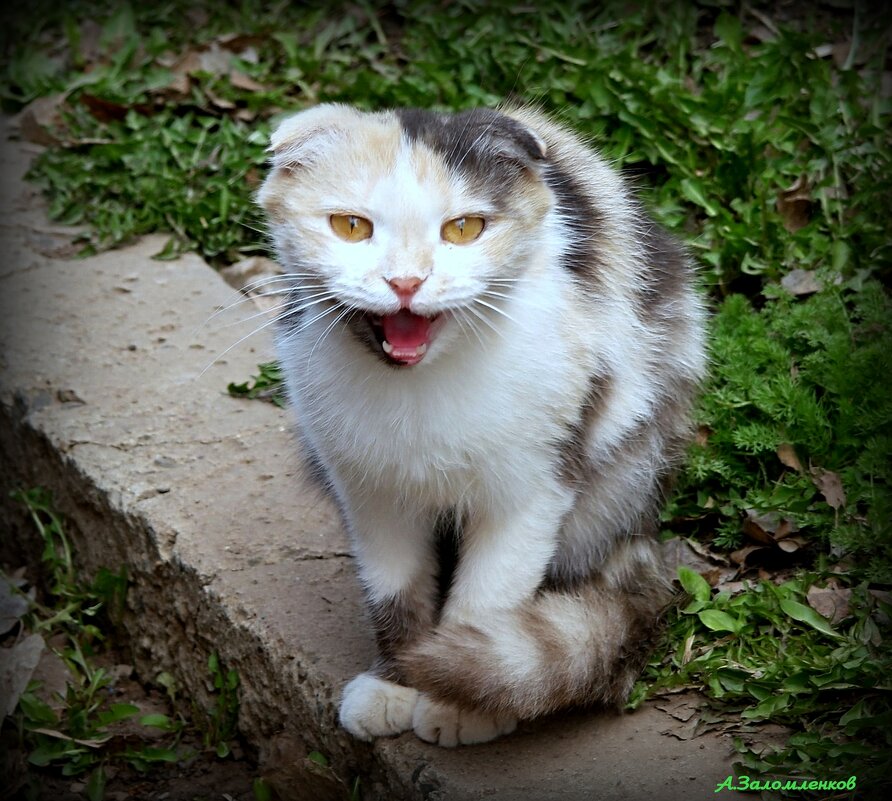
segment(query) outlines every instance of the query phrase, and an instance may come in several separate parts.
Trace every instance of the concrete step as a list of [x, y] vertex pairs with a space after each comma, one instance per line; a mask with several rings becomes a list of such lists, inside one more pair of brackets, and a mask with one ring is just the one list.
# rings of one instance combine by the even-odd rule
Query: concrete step
[[[244, 380], [273, 357], [268, 328], [239, 341], [264, 322], [248, 304], [208, 319], [240, 298], [210, 267], [194, 254], [171, 261], [153, 261], [166, 237], [149, 236], [129, 247], [84, 259], [70, 259], [70, 231], [50, 224], [35, 191], [21, 180], [31, 153], [4, 135], [2, 161], [3, 260], [0, 264], [0, 451], [4, 502], [10, 488], [40, 485], [52, 490], [58, 510], [69, 520], [79, 565], [87, 573], [126, 565], [131, 582], [124, 622], [138, 672], [149, 682], [164, 670], [176, 675], [188, 698], [207, 703], [207, 658], [212, 651], [240, 674], [240, 731], [258, 750], [262, 768], [287, 799], [347, 798], [347, 786], [359, 775], [364, 799], [468, 799], [545, 800], [658, 798], [664, 801], [712, 797], [716, 784], [730, 774], [730, 741], [716, 734], [679, 740], [682, 724], [652, 706], [621, 716], [577, 711], [522, 725], [516, 734], [491, 744], [445, 751], [409, 735], [368, 744], [354, 740], [337, 726], [336, 703], [343, 683], [370, 664], [374, 652], [346, 539], [332, 506], [300, 478], [300, 460], [287, 413], [267, 403], [230, 398], [227, 382]], [[324, 770], [305, 758], [313, 749], [327, 756], [332, 767]], [[27, 547], [22, 540], [5, 545], [6, 554]]]

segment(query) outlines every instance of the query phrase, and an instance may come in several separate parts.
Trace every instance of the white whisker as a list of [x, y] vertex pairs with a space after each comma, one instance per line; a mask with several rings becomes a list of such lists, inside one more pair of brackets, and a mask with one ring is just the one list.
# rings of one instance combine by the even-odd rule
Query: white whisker
[[454, 318], [460, 325], [463, 331], [466, 331], [465, 324], [468, 326], [482, 347], [486, 346], [476, 326], [466, 315], [464, 309], [455, 309], [456, 314]]
[[496, 333], [502, 336], [504, 336], [503, 332], [495, 325], [483, 314], [481, 313], [472, 306], [463, 307], [472, 314]]
[[195, 378], [200, 378], [213, 366], [225, 356], [225, 355], [251, 337], [263, 330], [276, 323], [278, 318], [273, 318], [250, 332], [225, 349], [222, 353], [218, 354]]
[[517, 321], [503, 310], [494, 305], [482, 300], [479, 298], [474, 298], [474, 302], [486, 307], [494, 311], [509, 320], [516, 323]]

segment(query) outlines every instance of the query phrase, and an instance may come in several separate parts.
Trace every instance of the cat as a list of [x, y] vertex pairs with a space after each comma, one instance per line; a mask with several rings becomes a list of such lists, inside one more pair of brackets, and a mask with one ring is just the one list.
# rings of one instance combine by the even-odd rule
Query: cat
[[451, 114], [415, 109], [363, 112], [345, 104], [322, 104], [284, 119], [270, 137], [271, 170], [257, 193], [285, 273], [270, 289], [282, 297], [276, 346], [306, 456], [338, 504], [351, 539], [379, 654], [376, 663], [345, 685], [339, 707], [340, 723], [364, 741], [412, 730], [419, 738], [445, 746], [483, 742], [513, 731], [518, 722], [575, 705], [622, 706], [653, 647], [660, 611], [672, 593], [657, 539], [658, 517], [667, 487], [690, 436], [690, 411], [705, 370], [704, 308], [693, 286], [693, 267], [683, 247], [652, 221], [616, 171], [575, 133], [533, 108], [478, 109]]

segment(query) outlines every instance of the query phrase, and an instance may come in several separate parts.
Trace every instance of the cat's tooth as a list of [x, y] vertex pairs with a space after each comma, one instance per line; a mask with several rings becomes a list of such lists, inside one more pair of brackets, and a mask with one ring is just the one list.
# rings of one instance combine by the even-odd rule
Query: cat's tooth
[[416, 356], [423, 356], [426, 352], [428, 344], [424, 343], [416, 348]]
[[383, 340], [382, 347], [385, 353], [389, 355], [393, 352], [393, 347], [387, 340]]

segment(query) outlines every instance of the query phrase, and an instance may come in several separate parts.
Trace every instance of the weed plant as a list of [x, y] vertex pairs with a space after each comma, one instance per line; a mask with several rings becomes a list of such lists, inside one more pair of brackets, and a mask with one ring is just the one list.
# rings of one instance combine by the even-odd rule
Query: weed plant
[[[126, 571], [115, 573], [102, 567], [92, 582], [86, 583], [77, 576], [71, 546], [62, 521], [54, 509], [49, 493], [39, 488], [13, 493], [27, 510], [43, 543], [41, 562], [47, 588], [41, 602], [31, 599], [20, 624], [31, 636], [40, 635], [67, 667], [65, 693], [54, 698], [40, 682], [31, 681], [20, 697], [12, 719], [31, 766], [56, 770], [66, 777], [83, 777], [85, 797], [92, 801], [103, 799], [111, 767], [124, 764], [146, 775], [154, 765], [179, 762], [194, 756], [194, 752], [180, 741], [190, 727], [186, 718], [159, 713], [144, 714], [136, 704], [115, 702], [111, 688], [115, 680], [104, 667], [96, 666], [106, 651], [107, 637], [123, 609], [128, 583]], [[203, 721], [203, 745], [221, 758], [227, 757], [237, 729], [239, 676], [233, 669], [225, 670], [215, 652], [208, 661], [209, 680], [213, 687], [210, 710], [193, 709], [195, 719]], [[157, 677], [173, 702], [176, 692], [176, 681], [167, 673]], [[39, 777], [34, 775], [23, 792], [27, 798], [39, 797]]]
[[[687, 241], [702, 268], [703, 289], [712, 305], [712, 371], [698, 413], [699, 434], [664, 518], [664, 532], [693, 538], [722, 553], [750, 544], [754, 520], [772, 519], [796, 534], [795, 558], [810, 571], [714, 596], [688, 576], [682, 581], [698, 603], [669, 615], [673, 653], [648, 673], [652, 688], [666, 685], [670, 673], [755, 720], [781, 721], [799, 729], [787, 750], [761, 769], [816, 770], [819, 763], [888, 747], [888, 621], [869, 590], [892, 584], [892, 442], [889, 201], [890, 165], [887, 20], [868, 4], [805, 4], [798, 14], [766, 3], [739, 4], [726, 0], [635, 4], [460, 2], [357, 3], [337, 9], [282, 3], [271, 9], [248, 0], [234, 6], [170, 1], [140, 6], [89, 4], [99, 24], [91, 45], [79, 4], [54, 4], [6, 25], [4, 106], [14, 111], [38, 97], [65, 94], [50, 130], [56, 141], [36, 162], [30, 177], [45, 190], [57, 220], [86, 224], [85, 250], [111, 247], [151, 229], [172, 232], [161, 258], [194, 249], [219, 265], [270, 248], [250, 198], [262, 175], [268, 134], [279, 115], [322, 101], [343, 101], [367, 108], [412, 105], [453, 110], [517, 99], [538, 104], [592, 139], [635, 183], [658, 219]], [[852, 591], [849, 616], [827, 631], [806, 613], [808, 585], [830, 577]], [[236, 394], [267, 394], [276, 377], [267, 364], [252, 384], [232, 384]]]

